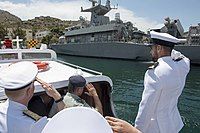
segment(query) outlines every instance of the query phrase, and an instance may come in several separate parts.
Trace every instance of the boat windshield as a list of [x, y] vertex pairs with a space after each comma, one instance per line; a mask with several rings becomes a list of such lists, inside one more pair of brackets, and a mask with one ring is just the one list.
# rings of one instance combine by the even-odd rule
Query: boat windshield
[[18, 59], [18, 54], [16, 53], [5, 53], [7, 54], [3, 53], [5, 54], [0, 54], [0, 60], [13, 60]]
[[51, 53], [22, 53], [22, 59], [51, 59]]

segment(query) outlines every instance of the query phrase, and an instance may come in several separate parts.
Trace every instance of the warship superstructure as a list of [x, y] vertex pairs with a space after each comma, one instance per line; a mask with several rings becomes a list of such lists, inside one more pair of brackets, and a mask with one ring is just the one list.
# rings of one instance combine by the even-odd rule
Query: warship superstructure
[[[141, 31], [130, 22], [124, 23], [120, 18], [120, 14], [118, 13], [115, 14], [115, 20], [110, 20], [108, 16], [105, 16], [108, 12], [112, 10], [110, 3], [110, 0], [107, 0], [105, 5], [102, 5], [100, 0], [98, 2], [95, 0], [88, 0], [92, 3], [92, 7], [88, 9], [83, 9], [81, 6], [81, 12], [91, 12], [91, 20], [87, 21], [82, 17], [80, 17], [80, 24], [70, 27], [66, 28], [64, 37], [60, 37], [60, 43], [51, 45], [51, 48], [59, 54], [73, 55], [78, 56], [93, 57], [104, 58], [127, 59], [143, 61], [147, 61], [152, 60], [149, 53], [150, 49], [143, 44], [149, 42], [149, 36], [145, 33]], [[191, 59], [192, 63], [200, 64], [200, 24], [197, 26], [190, 26], [189, 32], [185, 32], [179, 20], [171, 20], [169, 17], [164, 20], [166, 21], [163, 27], [159, 29], [151, 29], [153, 30], [157, 30], [161, 32], [166, 32], [172, 35], [181, 39], [182, 43], [175, 48]]]
[[109, 11], [113, 9], [110, 4], [110, 0], [107, 0], [106, 5], [102, 5], [100, 0], [98, 2], [94, 0], [88, 0], [92, 3], [92, 7], [88, 9], [84, 9], [81, 7], [81, 12], [91, 12], [91, 22], [86, 21], [83, 17], [80, 17], [81, 24], [72, 27], [66, 28], [65, 37], [61, 38], [63, 39], [62, 43], [56, 44], [51, 45], [52, 49], [54, 49], [57, 53], [62, 54], [82, 56], [105, 58], [129, 59], [138, 60], [150, 60], [149, 51], [143, 44], [143, 40], [147, 39], [147, 35], [143, 32], [139, 30], [130, 22], [124, 23], [120, 18], [120, 14], [118, 13], [115, 14], [115, 20], [110, 21], [109, 17], [105, 16]]

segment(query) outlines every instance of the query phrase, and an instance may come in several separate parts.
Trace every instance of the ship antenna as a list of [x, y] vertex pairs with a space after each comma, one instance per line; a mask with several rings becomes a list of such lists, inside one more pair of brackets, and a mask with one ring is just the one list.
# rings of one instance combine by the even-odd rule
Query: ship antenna
[[106, 5], [107, 8], [111, 9], [110, 0], [107, 0]]
[[88, 1], [92, 2], [92, 6], [94, 7], [97, 2], [96, 0], [90, 0]]
[[118, 3], [115, 8], [115, 6], [114, 4], [114, 8], [110, 8], [113, 9], [118, 9]]
[[101, 0], [98, 1], [99, 5], [101, 5]]
[[116, 4], [116, 7], [114, 4], [114, 8], [110, 8], [113, 9], [118, 9], [118, 5], [119, 7], [118, 2], [119, 1], [115, 0]]

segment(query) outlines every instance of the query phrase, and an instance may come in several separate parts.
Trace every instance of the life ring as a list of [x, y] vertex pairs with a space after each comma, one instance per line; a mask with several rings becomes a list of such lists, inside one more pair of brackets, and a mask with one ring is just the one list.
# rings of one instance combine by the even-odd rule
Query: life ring
[[38, 71], [41, 71], [39, 72], [44, 71], [45, 71], [49, 69], [49, 63], [48, 62], [34, 61], [33, 63], [37, 65], [38, 69]]

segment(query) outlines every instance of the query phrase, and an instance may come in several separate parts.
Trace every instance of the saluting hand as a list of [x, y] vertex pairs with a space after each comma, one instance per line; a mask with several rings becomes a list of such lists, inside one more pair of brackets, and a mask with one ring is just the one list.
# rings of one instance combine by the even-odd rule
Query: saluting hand
[[36, 77], [36, 81], [38, 81], [42, 86], [45, 90], [47, 94], [48, 95], [53, 98], [55, 99], [53, 100], [57, 100], [61, 98], [61, 95], [59, 93], [51, 84], [47, 83], [40, 79]]
[[86, 87], [88, 91], [89, 92], [85, 92], [87, 95], [92, 96], [98, 96], [96, 90], [92, 84], [90, 83], [89, 82], [86, 86]]

